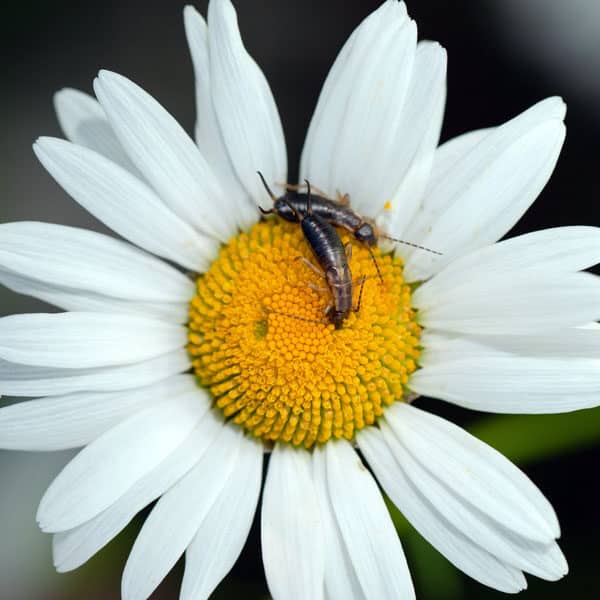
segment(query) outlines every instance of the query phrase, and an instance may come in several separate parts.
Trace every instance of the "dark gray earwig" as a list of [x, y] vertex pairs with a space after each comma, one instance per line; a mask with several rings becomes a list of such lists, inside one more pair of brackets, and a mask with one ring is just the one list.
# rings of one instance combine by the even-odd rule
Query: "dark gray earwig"
[[269, 210], [260, 209], [263, 214], [269, 214], [275, 212], [280, 216], [275, 207], [276, 202], [279, 207], [285, 206], [295, 218], [286, 220], [300, 223], [303, 234], [322, 270], [332, 295], [333, 303], [326, 313], [329, 320], [338, 330], [353, 309], [353, 282], [345, 248], [335, 228], [324, 218], [314, 212], [309, 183], [307, 181], [307, 191], [305, 198], [304, 211], [297, 210], [295, 206], [284, 197], [277, 199], [270, 189], [261, 173], [258, 173], [275, 206]]
[[[339, 202], [322, 196], [311, 194], [311, 200], [312, 212], [336, 227], [341, 227], [351, 232], [357, 241], [362, 242], [371, 247], [376, 245], [380, 237], [395, 242], [439, 255], [443, 253], [407, 241], [391, 237], [381, 232], [368, 220], [354, 211], [350, 207]], [[297, 215], [306, 214], [308, 203], [307, 193], [293, 190], [274, 200], [273, 208], [267, 211], [260, 209], [263, 214], [275, 213], [282, 218], [291, 222], [298, 222]]]

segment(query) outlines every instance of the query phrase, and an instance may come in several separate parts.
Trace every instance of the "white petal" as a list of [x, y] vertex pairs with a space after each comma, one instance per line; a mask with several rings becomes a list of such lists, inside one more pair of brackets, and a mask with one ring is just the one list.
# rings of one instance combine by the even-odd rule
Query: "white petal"
[[489, 412], [535, 414], [565, 412], [598, 406], [600, 402], [600, 360], [584, 358], [543, 358], [506, 355], [506, 352], [489, 350], [482, 355], [471, 355], [461, 359], [459, 345], [454, 345], [454, 351], [446, 352], [441, 348], [431, 359], [431, 364], [426, 364], [412, 375], [409, 383], [411, 390], [418, 394], [441, 398], [463, 407]]
[[591, 322], [584, 325], [578, 327], [582, 329], [597, 330], [595, 331], [600, 330], [600, 323], [596, 322]]
[[347, 551], [334, 515], [329, 493], [327, 479], [326, 454], [323, 446], [313, 449], [313, 468], [315, 488], [319, 502], [324, 538], [325, 562], [325, 598], [335, 599], [340, 598], [351, 600], [363, 600], [367, 597], [362, 589]]
[[186, 328], [147, 318], [130, 315], [110, 315], [98, 313], [72, 312], [53, 314], [27, 314], [7, 316], [0, 319], [0, 358], [7, 361], [45, 367], [77, 368], [100, 367], [127, 364], [153, 358], [182, 347], [186, 344]]
[[[416, 43], [416, 26], [407, 16], [404, 4], [389, 1], [365, 19], [353, 33], [341, 51], [328, 76], [310, 125], [302, 157], [301, 175], [334, 197], [337, 191], [351, 194], [353, 206], [362, 212], [371, 207], [372, 214], [377, 212], [394, 192], [406, 170], [411, 149], [398, 168], [390, 172], [387, 168], [392, 157], [390, 153], [397, 143], [403, 121], [403, 107], [411, 80]], [[377, 171], [377, 177], [365, 176], [366, 164]], [[375, 208], [370, 201], [375, 198], [378, 204]], [[394, 178], [396, 172], [401, 178]]]
[[210, 69], [208, 45], [208, 32], [206, 24], [203, 18], [193, 6], [185, 6], [184, 11], [185, 30], [194, 68], [197, 116], [196, 120], [195, 133], [196, 142], [202, 154], [218, 178], [228, 198], [235, 201], [238, 209], [231, 218], [236, 219], [239, 229], [246, 230], [257, 220], [257, 208], [238, 178], [226, 149], [212, 102], [210, 80]]
[[[436, 153], [430, 179], [427, 187], [428, 191], [433, 190], [444, 180], [445, 180], [460, 161], [468, 154], [486, 137], [494, 131], [497, 127], [490, 127], [471, 131], [452, 138], [441, 145], [436, 149]], [[442, 205], [434, 205], [430, 203], [430, 198], [427, 196], [425, 200], [425, 204], [431, 207], [442, 208]], [[444, 202], [444, 197], [441, 194], [434, 199], [440, 202]]]
[[557, 581], [566, 575], [569, 571], [568, 563], [558, 544], [554, 542], [549, 544], [539, 544], [523, 538], [514, 533], [501, 530], [501, 534], [505, 536], [505, 542], [513, 554], [507, 559], [506, 563], [542, 579], [549, 581]]
[[69, 311], [76, 311], [110, 313], [123, 313], [156, 318], [173, 323], [183, 323], [188, 321], [188, 309], [189, 303], [161, 302], [145, 302], [125, 300], [103, 295], [92, 291], [77, 290], [69, 287], [44, 282], [5, 270], [0, 269], [0, 283], [16, 292], [34, 297]]
[[433, 196], [432, 203], [438, 205], [437, 195], [444, 195], [447, 208], [439, 218], [429, 224], [429, 231], [418, 243], [444, 253], [441, 257], [425, 252], [413, 253], [405, 266], [409, 281], [426, 279], [457, 256], [494, 242], [505, 234], [517, 221], [540, 193], [552, 173], [564, 140], [565, 130], [563, 122], [566, 107], [560, 98], [550, 98], [537, 104], [517, 117], [493, 131], [460, 160], [436, 188], [428, 192]]
[[82, 565], [120, 532], [138, 512], [157, 498], [177, 482], [197, 463], [220, 432], [223, 426], [222, 420], [209, 411], [183, 443], [147, 474], [136, 482], [124, 494], [105, 510], [92, 519], [77, 527], [54, 535], [53, 540], [53, 554], [55, 566], [59, 572], [70, 571]]
[[194, 377], [180, 375], [149, 386], [115, 392], [83, 392], [23, 402], [0, 409], [0, 448], [36, 451], [60, 450], [84, 446], [89, 443], [126, 418], [153, 403], [187, 391], [195, 391], [196, 385]]
[[128, 157], [111, 128], [104, 111], [95, 98], [75, 89], [65, 88], [56, 93], [54, 97], [54, 104], [60, 125], [66, 137], [71, 141], [77, 144], [94, 150], [137, 176], [139, 172]]
[[208, 598], [217, 585], [230, 570], [241, 552], [251, 527], [259, 496], [262, 479], [263, 446], [254, 440], [243, 438], [239, 457], [218, 501], [214, 503], [187, 549], [185, 569], [180, 596], [181, 600], [190, 599]]
[[567, 572], [566, 561], [562, 560], [563, 564], [557, 564], [556, 557], [562, 555], [558, 546], [550, 536], [544, 542], [528, 539], [526, 534], [512, 530], [501, 521], [497, 520], [492, 509], [488, 515], [489, 502], [477, 502], [476, 493], [473, 504], [464, 497], [469, 495], [474, 486], [466, 488], [464, 496], [459, 489], [463, 482], [457, 482], [457, 486], [449, 486], [438, 475], [446, 465], [441, 464], [431, 468], [429, 455], [425, 456], [423, 461], [411, 454], [409, 449], [395, 436], [386, 424], [382, 424], [381, 429], [387, 442], [414, 488], [430, 501], [434, 508], [450, 523], [476, 544], [503, 562], [507, 564], [542, 578], [553, 580], [559, 579]]
[[461, 360], [465, 358], [475, 358], [487, 355], [491, 357], [516, 355], [533, 358], [591, 358], [600, 359], [600, 331], [588, 328], [574, 327], [530, 335], [470, 335], [425, 331], [421, 334], [420, 343], [424, 349], [419, 360], [421, 366], [429, 366], [451, 361]]
[[125, 243], [92, 231], [47, 223], [25, 222], [0, 224], [0, 268], [46, 283], [79, 289], [110, 297], [147, 302], [188, 302], [194, 294], [194, 284], [185, 276], [163, 262]]
[[122, 597], [126, 600], [147, 599], [174, 565], [190, 543], [201, 524], [213, 506], [222, 501], [227, 482], [239, 458], [242, 436], [242, 431], [232, 426], [225, 426], [197, 464], [159, 500], [142, 527], [130, 554], [123, 574], [122, 585]]
[[557, 277], [544, 273], [524, 274], [515, 274], [510, 279], [481, 277], [464, 283], [457, 289], [447, 287], [444, 296], [433, 295], [427, 290], [413, 295], [413, 305], [419, 309], [419, 317], [425, 327], [469, 334], [529, 334], [578, 326], [600, 318], [600, 277], [587, 273], [575, 273]]
[[431, 505], [429, 501], [416, 491], [406, 476], [401, 466], [395, 459], [390, 448], [385, 442], [380, 431], [372, 427], [361, 430], [357, 437], [360, 448], [387, 494], [420, 534], [427, 540], [454, 565], [476, 580], [495, 589], [510, 593], [515, 593], [527, 587], [526, 581], [520, 571], [503, 563], [465, 537], [462, 533], [444, 519]]
[[227, 241], [235, 231], [233, 220], [227, 218], [229, 201], [221, 189], [210, 168], [194, 143], [171, 115], [155, 100], [138, 86], [123, 76], [107, 71], [101, 71], [94, 83], [95, 92], [123, 146], [132, 160], [154, 188], [162, 200], [184, 221], [200, 230], [223, 241]]
[[149, 472], [183, 442], [209, 407], [200, 390], [195, 390], [190, 394], [184, 394], [157, 404], [129, 418], [107, 432], [85, 448], [66, 466], [49, 487], [41, 501], [37, 516], [41, 530], [55, 532], [62, 531], [75, 527], [92, 518], [112, 504], [138, 480]]
[[[516, 515], [529, 526], [533, 526], [536, 519], [536, 508], [528, 512], [527, 506], [508, 506], [506, 489], [514, 486], [497, 487], [491, 461], [486, 474], [481, 470], [471, 470], [471, 465], [461, 464], [458, 468], [460, 473], [467, 472], [469, 481], [454, 477], [456, 470], [453, 461], [455, 454], [450, 444], [445, 449], [449, 460], [433, 463], [437, 459], [429, 453], [417, 455], [410, 443], [404, 443], [406, 436], [395, 435], [386, 423], [382, 423], [381, 428], [385, 439], [411, 483], [433, 506], [445, 519], [475, 543], [503, 562], [542, 578], [554, 581], [567, 573], [567, 565], [552, 535], [542, 536], [535, 531], [538, 541], [530, 538], [531, 528], [523, 530], [515, 529], [515, 519], [504, 519], [498, 510], [498, 505], [506, 504], [505, 508]], [[512, 471], [512, 482], [523, 479], [523, 474], [507, 460], [502, 457], [500, 461], [506, 469], [506, 476]], [[530, 481], [525, 478], [528, 487], [534, 490], [534, 494], [542, 499], [539, 503], [546, 512], [550, 506]], [[486, 501], [476, 491], [480, 485], [492, 487]], [[443, 440], [429, 439], [430, 444], [434, 445]], [[550, 512], [557, 528], [556, 518], [551, 508]], [[488, 498], [499, 495], [490, 503]], [[479, 442], [481, 448], [490, 448]], [[398, 420], [406, 415], [404, 410]], [[415, 423], [406, 423], [409, 428]]]
[[418, 462], [464, 500], [517, 534], [535, 541], [548, 542], [561, 534], [554, 509], [528, 477], [500, 453], [461, 428], [441, 418], [404, 403], [398, 403], [386, 411], [386, 419], [397, 438], [413, 457], [419, 456]]
[[39, 160], [62, 187], [82, 206], [106, 225], [130, 241], [148, 251], [173, 261], [193, 271], [206, 271], [210, 263], [210, 259], [215, 257], [218, 249], [218, 241], [199, 234], [164, 205], [157, 195], [144, 183], [127, 171], [94, 151], [54, 138], [40, 138], [34, 145], [34, 150]]
[[547, 229], [515, 237], [477, 250], [455, 260], [415, 291], [416, 300], [428, 305], [425, 297], [442, 296], [448, 292], [461, 290], [463, 285], [472, 281], [498, 280], [501, 276], [507, 284], [517, 275], [528, 274], [533, 277], [541, 273], [558, 278], [566, 273], [578, 271], [593, 266], [600, 261], [600, 227], [573, 226]]
[[[406, 240], [422, 240], [427, 233], [429, 225], [440, 217], [446, 210], [451, 198], [442, 194], [432, 195], [431, 190], [435, 189], [452, 171], [456, 164], [491, 132], [492, 128], [472, 131], [458, 136], [447, 141], [436, 149], [433, 158], [433, 163], [419, 210], [413, 217], [409, 225], [402, 234]], [[411, 248], [403, 248], [403, 255], [409, 256], [412, 252]]]
[[[406, 111], [410, 110], [415, 90], [411, 88], [411, 84], [417, 87], [416, 80], [411, 81], [416, 65], [415, 56], [417, 32], [414, 22], [407, 18], [402, 9], [396, 5], [397, 17], [393, 16], [381, 23], [378, 31], [366, 50], [361, 48], [362, 39], [359, 34], [354, 44], [354, 52], [362, 51], [363, 55], [359, 58], [350, 57], [349, 63], [355, 65], [356, 71], [343, 75], [352, 79], [352, 86], [346, 89], [346, 103], [343, 121], [336, 137], [336, 154], [329, 159], [330, 179], [327, 189], [333, 188], [350, 194], [353, 206], [360, 212], [372, 212], [379, 210], [395, 191], [406, 172], [423, 133], [417, 121], [414, 137], [406, 135]], [[399, 152], [403, 135], [406, 146], [405, 152]], [[422, 109], [429, 114], [427, 104]]]
[[407, 20], [406, 8], [403, 2], [399, 3], [388, 0], [375, 11], [366, 17], [363, 21], [352, 33], [340, 51], [327, 77], [320, 94], [316, 108], [310, 123], [302, 154], [300, 170], [301, 178], [307, 178], [320, 188], [331, 194], [335, 194], [331, 179], [331, 158], [337, 150], [337, 137], [345, 118], [345, 110], [353, 78], [371, 44], [375, 43], [379, 32], [386, 29], [387, 24], [391, 22], [394, 28]]
[[210, 61], [210, 91], [214, 108], [224, 142], [232, 164], [241, 182], [256, 204], [263, 204], [267, 195], [257, 175], [257, 171], [261, 171], [268, 182], [285, 182], [287, 178], [287, 160], [284, 136], [277, 108], [270, 89], [263, 73], [244, 48], [239, 32], [235, 10], [229, 0], [212, 0], [208, 8], [208, 33]]
[[415, 598], [415, 593], [402, 548], [392, 521], [376, 483], [347, 441], [326, 444], [327, 478], [331, 503], [345, 546], [361, 586], [370, 597], [380, 599]]
[[311, 454], [303, 449], [296, 449], [286, 445], [276, 445], [271, 457], [263, 495], [261, 523], [262, 554], [269, 589], [274, 599], [304, 600], [308, 598], [316, 600], [323, 597], [324, 557], [324, 535], [319, 506], [311, 471]]
[[[389, 219], [388, 232], [392, 237], [407, 239], [404, 234], [406, 227], [420, 207], [433, 164], [436, 148], [439, 141], [445, 104], [446, 82], [446, 51], [436, 43], [422, 41], [417, 48], [412, 78], [405, 105], [402, 110], [402, 121], [396, 134], [395, 147], [389, 150], [386, 164], [382, 159], [380, 164], [385, 164], [388, 173], [395, 173], [396, 185], [382, 190], [383, 194], [380, 199], [392, 200], [391, 215], [387, 215], [388, 209], [384, 210], [382, 217]], [[363, 179], [369, 181], [372, 175]]]
[[[352, 65], [350, 59], [355, 42], [359, 34], [364, 35], [373, 27], [380, 17], [382, 11], [388, 11], [390, 2], [383, 4], [375, 11], [366, 17], [363, 21], [352, 33], [338, 54], [322, 87], [315, 110], [310, 122], [302, 152], [300, 166], [300, 180], [305, 178], [315, 182], [319, 182], [318, 187], [326, 191], [329, 185], [331, 156], [334, 151], [335, 138], [338, 131], [344, 115], [345, 90], [340, 87], [340, 81], [344, 80], [345, 74]], [[401, 5], [406, 11], [403, 2]]]
[[80, 391], [113, 391], [130, 389], [156, 383], [175, 374], [188, 370], [190, 365], [189, 355], [185, 349], [180, 349], [146, 361], [114, 367], [83, 369], [61, 369], [24, 365], [0, 360], [0, 395], [13, 396], [36, 396], [64, 394]]

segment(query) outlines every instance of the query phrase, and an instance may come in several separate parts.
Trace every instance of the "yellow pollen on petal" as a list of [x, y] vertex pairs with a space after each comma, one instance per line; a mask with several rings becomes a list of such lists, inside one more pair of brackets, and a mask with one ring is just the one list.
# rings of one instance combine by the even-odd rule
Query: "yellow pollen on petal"
[[333, 296], [325, 281], [299, 258], [304, 257], [314, 264], [315, 260], [298, 224], [269, 219], [230, 240], [208, 271], [197, 278], [197, 292], [190, 304], [188, 346], [194, 371], [201, 385], [210, 391], [215, 403], [227, 418], [266, 443], [283, 442], [308, 448], [333, 438], [352, 439], [357, 431], [376, 422], [387, 406], [403, 399], [409, 377], [418, 365], [420, 328], [410, 304], [412, 288], [403, 281], [403, 264], [399, 258], [380, 254], [378, 249], [372, 249], [383, 280], [379, 279], [376, 267], [367, 248], [344, 231], [338, 231], [343, 242], [352, 244], [350, 266], [354, 279], [354, 304], [357, 311], [351, 311], [338, 330], [328, 321], [325, 311]]

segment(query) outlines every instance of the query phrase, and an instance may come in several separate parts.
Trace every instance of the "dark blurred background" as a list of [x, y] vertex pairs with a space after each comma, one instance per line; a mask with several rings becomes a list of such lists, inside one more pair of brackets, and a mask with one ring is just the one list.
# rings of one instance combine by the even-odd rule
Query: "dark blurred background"
[[[441, 0], [408, 1], [409, 12], [418, 23], [420, 39], [436, 39], [449, 51], [448, 98], [442, 141], [474, 128], [500, 124], [546, 96], [559, 94], [567, 101], [567, 140], [555, 174], [535, 204], [512, 233], [568, 224], [598, 224], [600, 152], [600, 2], [596, 0], [490, 0], [449, 2]], [[105, 230], [63, 192], [35, 160], [30, 146], [38, 135], [61, 135], [52, 108], [52, 93], [65, 86], [92, 92], [91, 82], [100, 67], [126, 74], [151, 93], [192, 133], [194, 121], [193, 75], [182, 26], [182, 4], [166, 0], [83, 2], [56, 0], [52, 2], [5, 2], [0, 37], [3, 83], [0, 98], [1, 147], [0, 221], [34, 219]], [[240, 26], [247, 48], [267, 74], [280, 110], [288, 144], [290, 182], [295, 179], [304, 136], [322, 83], [339, 48], [359, 21], [380, 4], [370, 0], [288, 1], [276, 0], [247, 2], [237, 1]], [[97, 557], [73, 574], [57, 575], [51, 567], [50, 539], [36, 530], [34, 518], [39, 497], [70, 453], [38, 454], [0, 452], [0, 599], [65, 598], [118, 598], [120, 573], [141, 518]], [[555, 505], [564, 531], [561, 544], [572, 571], [562, 582], [552, 584], [529, 578], [530, 586], [523, 598], [595, 598], [600, 498], [596, 485], [600, 452], [592, 439], [584, 448], [524, 462], [523, 467]], [[421, 600], [441, 598], [496, 598], [502, 596], [455, 574], [409, 531], [404, 541]], [[215, 594], [216, 598], [268, 598], [260, 560], [257, 525], [235, 570]], [[0, 289], [0, 314], [48, 310], [42, 303]], [[480, 417], [430, 400], [420, 404], [467, 426]], [[153, 597], [163, 599], [177, 598], [180, 572], [174, 572]], [[550, 429], [571, 426], [558, 415], [544, 422]], [[205, 15], [207, 2], [195, 4]], [[498, 448], [510, 443], [510, 431]]]

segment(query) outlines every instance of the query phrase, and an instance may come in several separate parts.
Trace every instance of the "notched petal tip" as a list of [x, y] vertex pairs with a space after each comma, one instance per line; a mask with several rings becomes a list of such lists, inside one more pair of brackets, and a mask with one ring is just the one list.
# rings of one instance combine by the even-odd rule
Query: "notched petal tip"
[[94, 89], [96, 89], [96, 84], [99, 83], [112, 85], [110, 84], [129, 83], [135, 85], [133, 81], [122, 75], [114, 71], [104, 69], [98, 71], [97, 77], [94, 80]]
[[184, 25], [186, 32], [189, 37], [193, 29], [195, 34], [198, 29], [196, 28], [201, 27], [205, 32], [206, 28], [206, 23], [204, 18], [196, 8], [192, 5], [186, 5], [183, 10]]
[[235, 26], [237, 26], [237, 12], [230, 0], [210, 0], [208, 7], [208, 18], [210, 23], [211, 18], [211, 14], [222, 19], [234, 19]]
[[53, 533], [55, 532], [51, 526], [49, 521], [47, 518], [47, 490], [42, 497], [38, 506], [35, 519], [38, 526], [40, 530], [44, 533]]
[[379, 8], [375, 10], [372, 14], [388, 14], [388, 16], [392, 14], [391, 11], [395, 10], [400, 17], [403, 17], [407, 15], [407, 8], [405, 2], [402, 0], [386, 0]]
[[51, 136], [39, 136], [33, 144], [34, 150], [37, 148], [44, 149], [55, 146], [58, 147], [64, 147], [72, 145], [71, 143], [64, 139]]

